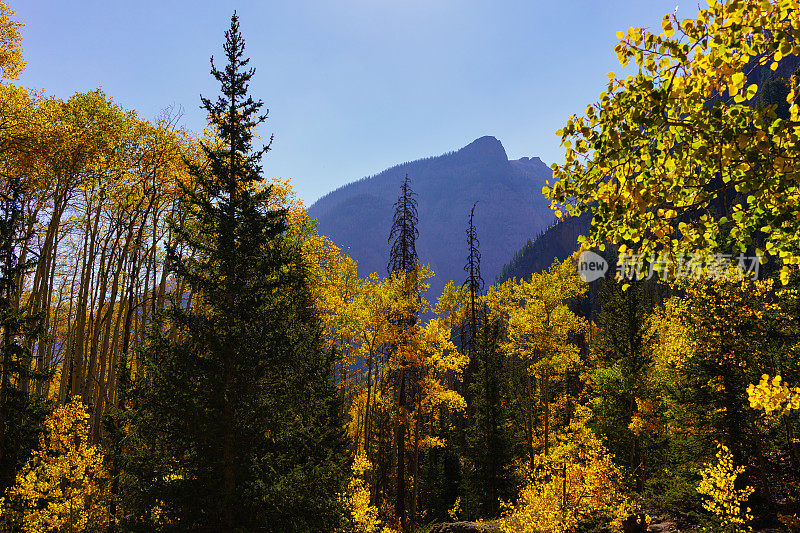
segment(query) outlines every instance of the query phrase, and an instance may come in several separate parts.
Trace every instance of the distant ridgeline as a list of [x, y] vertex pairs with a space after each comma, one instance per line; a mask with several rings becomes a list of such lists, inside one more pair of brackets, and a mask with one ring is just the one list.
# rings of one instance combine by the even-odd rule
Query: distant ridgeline
[[399, 194], [402, 179], [407, 173], [417, 197], [419, 210], [419, 237], [417, 249], [421, 262], [431, 267], [437, 276], [431, 281], [430, 299], [435, 300], [450, 279], [458, 285], [467, 277], [463, 269], [467, 257], [466, 226], [470, 208], [476, 200], [475, 220], [482, 257], [482, 271], [487, 283], [493, 283], [510, 257], [535, 235], [547, 228], [555, 220], [548, 201], [542, 194], [542, 188], [551, 176], [551, 169], [536, 157], [509, 161], [503, 146], [495, 137], [481, 137], [458, 151], [395, 166], [378, 174], [346, 185], [322, 197], [309, 208], [310, 217], [318, 219], [320, 233], [329, 237], [358, 262], [359, 275], [365, 276], [374, 271], [385, 276], [388, 257], [388, 239], [394, 204]]

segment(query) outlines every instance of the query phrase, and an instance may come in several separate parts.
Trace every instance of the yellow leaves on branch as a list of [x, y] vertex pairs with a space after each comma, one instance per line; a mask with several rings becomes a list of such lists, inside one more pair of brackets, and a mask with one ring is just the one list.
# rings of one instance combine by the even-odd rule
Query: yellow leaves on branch
[[[648, 319], [648, 336], [653, 345], [655, 359], [661, 365], [670, 365], [680, 369], [700, 352], [715, 353], [717, 340], [720, 336], [734, 331], [751, 332], [749, 351], [742, 349], [733, 350], [727, 355], [736, 366], [746, 367], [746, 356], [754, 354], [756, 346], [755, 341], [764, 341], [764, 331], [752, 326], [768, 319], [774, 320], [782, 315], [770, 302], [770, 294], [774, 285], [772, 280], [761, 280], [739, 279], [732, 270], [728, 275], [713, 279], [698, 279], [679, 278], [673, 284], [684, 296], [671, 298]], [[686, 320], [690, 315], [700, 317], [692, 323]], [[735, 336], [734, 341], [742, 343], [742, 336]]]
[[[338, 356], [335, 366], [338, 384], [350, 399], [348, 431], [360, 450], [365, 446], [365, 422], [377, 412], [396, 412], [391, 416], [403, 416], [407, 422], [433, 416], [443, 407], [452, 412], [464, 410], [465, 404], [463, 397], [447, 385], [460, 378], [469, 358], [460, 353], [450, 337], [454, 326], [464, 312], [458, 307], [464, 303], [451, 283], [434, 308], [424, 297], [432, 271], [422, 265], [413, 273], [394, 273], [386, 279], [374, 273], [365, 279], [357, 277], [357, 264], [328, 239], [310, 231], [302, 249], [314, 279], [312, 287], [316, 308], [321, 320], [326, 346]], [[411, 409], [405, 408], [401, 414], [392, 400], [395, 394], [392, 389], [394, 380], [387, 378], [402, 368], [412, 368], [417, 375], [418, 390]], [[432, 311], [435, 315], [423, 323], [408, 324], [401, 318], [423, 315]], [[420, 438], [424, 446], [437, 446], [441, 444], [423, 434]]]
[[16, 13], [8, 7], [5, 2], [0, 2], [0, 80], [16, 79], [23, 69], [25, 64], [22, 55], [23, 50], [21, 46], [22, 37], [20, 31], [20, 27], [24, 25], [10, 18]]
[[674, 297], [665, 301], [662, 307], [658, 308], [653, 314], [648, 317], [646, 324], [646, 335], [652, 345], [654, 360], [659, 367], [666, 367], [670, 366], [680, 368], [687, 359], [691, 358], [694, 351], [694, 345], [690, 333], [690, 326], [685, 322], [684, 318], [687, 312], [687, 301]]
[[270, 190], [270, 203], [267, 208], [273, 210], [285, 210], [287, 223], [290, 228], [296, 230], [307, 227], [309, 224], [305, 206], [297, 196], [293, 188], [289, 179], [272, 178], [259, 181], [254, 183], [253, 188], [256, 192], [269, 188]]
[[19, 175], [34, 210], [52, 211], [58, 197], [75, 197], [75, 204], [70, 206], [77, 225], [84, 223], [84, 207], [96, 208], [102, 201], [102, 207], [109, 216], [140, 209], [143, 202], [153, 200], [152, 210], [160, 213], [176, 199], [179, 193], [178, 181], [185, 181], [186, 171], [183, 156], [192, 154], [193, 144], [182, 130], [177, 131], [163, 121], [152, 123], [140, 119], [135, 112], [124, 110], [100, 90], [77, 94], [65, 101], [7, 84], [0, 86], [0, 113], [4, 120], [4, 127], [0, 128], [0, 164], [5, 172]]
[[566, 432], [559, 436], [559, 442], [549, 456], [537, 455], [535, 469], [515, 504], [505, 504], [503, 515], [498, 525], [505, 531], [519, 533], [558, 533], [576, 530], [581, 522], [592, 516], [600, 515], [606, 517], [617, 529], [621, 525], [615, 518], [627, 514], [630, 509], [628, 503], [621, 495], [621, 472], [613, 462], [612, 457], [601, 441], [586, 425], [592, 412], [585, 406], [579, 406]]
[[54, 531], [101, 531], [108, 523], [107, 498], [105, 486], [108, 477], [103, 465], [103, 456], [99, 448], [89, 444], [89, 416], [78, 395], [69, 403], [58, 408], [45, 420], [45, 430], [39, 440], [39, 446], [31, 458], [17, 475], [15, 484], [9, 489], [0, 509], [0, 523], [12, 524], [26, 533], [44, 533]]
[[[795, 3], [772, 0], [739, 0], [730, 2], [712, 1], [693, 18], [679, 21], [674, 14], [664, 16], [660, 32], [635, 27], [619, 33], [615, 51], [622, 66], [637, 65], [629, 77], [610, 76], [606, 89], [583, 116], [571, 116], [557, 133], [565, 150], [564, 162], [553, 167], [555, 183], [543, 192], [552, 199], [553, 208], [574, 216], [591, 210], [594, 223], [588, 246], [613, 243], [633, 245], [639, 253], [679, 253], [730, 248], [743, 252], [759, 232], [766, 234], [765, 252], [783, 261], [782, 282], [800, 261], [800, 218], [796, 207], [800, 198], [797, 166], [791, 164], [800, 143], [798, 84], [788, 81], [789, 120], [778, 116], [774, 106], [751, 105], [760, 88], [752, 82], [760, 65], [776, 69], [782, 58], [800, 55], [797, 33], [800, 29], [800, 13]], [[710, 207], [717, 198], [734, 198], [724, 212]], [[720, 180], [721, 186], [712, 191], [712, 180]]]
[[489, 292], [489, 305], [494, 315], [508, 315], [508, 341], [503, 345], [508, 353], [516, 353], [525, 360], [531, 363], [534, 373], [550, 372], [561, 373], [578, 362], [579, 350], [572, 337], [585, 331], [587, 326], [586, 321], [572, 312], [568, 305], [571, 299], [583, 295], [587, 285], [581, 282], [574, 264], [570, 260], [560, 263], [556, 260], [547, 272], [532, 275], [530, 281], [506, 281], [507, 287]]
[[466, 408], [466, 402], [462, 396], [457, 392], [449, 389], [440, 381], [431, 377], [427, 377], [420, 383], [426, 395], [422, 398], [422, 410], [426, 413], [432, 413], [436, 407], [443, 405], [451, 412], [463, 412]]
[[761, 379], [758, 385], [750, 384], [747, 389], [748, 396], [751, 408], [756, 409], [763, 409], [767, 415], [776, 414], [782, 414], [792, 410], [796, 410], [800, 409], [800, 387], [790, 387], [783, 382], [780, 375], [776, 375], [774, 378], [770, 379], [769, 375], [764, 374]]
[[364, 452], [360, 452], [353, 460], [351, 477], [346, 494], [342, 495], [343, 502], [350, 515], [350, 524], [354, 533], [394, 533], [391, 528], [383, 527], [378, 517], [379, 509], [370, 503], [370, 490], [366, 478], [372, 469], [372, 465]]
[[738, 490], [735, 486], [737, 476], [745, 471], [744, 466], [734, 466], [732, 453], [726, 446], [718, 444], [718, 451], [716, 455], [716, 462], [707, 464], [701, 472], [702, 479], [696, 491], [705, 497], [702, 507], [713, 513], [724, 530], [729, 531], [751, 531], [746, 522], [753, 519], [749, 508], [741, 508], [754, 490], [750, 485]]

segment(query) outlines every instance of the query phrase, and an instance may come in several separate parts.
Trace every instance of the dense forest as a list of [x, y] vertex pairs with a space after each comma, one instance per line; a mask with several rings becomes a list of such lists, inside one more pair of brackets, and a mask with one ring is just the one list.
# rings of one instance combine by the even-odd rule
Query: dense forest
[[[210, 61], [220, 94], [199, 97], [209, 122], [202, 136], [185, 130], [169, 112], [153, 122], [121, 107], [100, 90], [61, 99], [14, 84], [24, 66], [19, 20], [0, 4], [0, 532], [328, 532], [333, 533], [490, 532], [799, 531], [800, 525], [800, 194], [796, 165], [800, 135], [800, 89], [793, 65], [800, 54], [800, 10], [795, 2], [760, 0], [713, 1], [692, 20], [665, 15], [660, 33], [634, 27], [618, 34], [617, 57], [632, 75], [609, 74], [607, 91], [559, 131], [565, 155], [543, 192], [561, 221], [525, 248], [496, 284], [481, 275], [480, 197], [462, 215], [464, 279], [430, 292], [434, 275], [417, 246], [422, 224], [413, 175], [402, 177], [387, 216], [384, 270], [367, 275], [331, 240], [321, 234], [287, 181], [264, 178], [260, 162], [273, 147], [256, 143], [269, 112], [248, 90], [253, 70], [235, 12], [225, 35], [223, 63]], [[607, 258], [605, 275], [592, 282], [582, 275], [588, 257]]]

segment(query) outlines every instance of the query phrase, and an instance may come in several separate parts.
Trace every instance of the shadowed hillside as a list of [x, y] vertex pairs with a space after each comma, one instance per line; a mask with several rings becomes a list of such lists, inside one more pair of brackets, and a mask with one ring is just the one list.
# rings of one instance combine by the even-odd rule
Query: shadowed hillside
[[319, 221], [319, 231], [347, 250], [348, 254], [357, 260], [360, 276], [375, 272], [385, 275], [388, 256], [387, 240], [395, 201], [399, 193], [402, 178], [408, 173], [419, 204], [419, 224], [420, 236], [417, 245], [420, 260], [434, 270], [436, 277], [432, 282], [431, 298], [437, 296], [448, 280], [460, 284], [465, 276], [463, 269], [467, 253], [465, 229], [470, 206], [478, 200], [475, 221], [481, 245], [483, 275], [487, 282], [492, 282], [515, 251], [548, 226], [554, 219], [547, 200], [540, 191], [552, 174], [550, 170], [538, 157], [509, 161], [502, 145], [496, 138], [487, 136], [478, 139], [460, 150], [443, 155], [398, 165], [373, 176], [348, 184], [323, 197], [310, 207], [309, 214]]
[[529, 242], [515, 254], [510, 262], [504, 266], [498, 281], [503, 282], [509, 279], [529, 279], [531, 274], [542, 272], [548, 269], [555, 259], [563, 261], [579, 248], [577, 240], [580, 235], [588, 235], [591, 219], [590, 213], [585, 213], [578, 217], [569, 217], [551, 226]]

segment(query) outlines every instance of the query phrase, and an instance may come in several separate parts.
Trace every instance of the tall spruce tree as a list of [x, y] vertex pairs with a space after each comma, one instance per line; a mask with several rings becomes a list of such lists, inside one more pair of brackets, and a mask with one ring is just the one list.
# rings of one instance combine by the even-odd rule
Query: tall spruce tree
[[478, 326], [477, 307], [477, 300], [484, 288], [484, 281], [481, 275], [480, 264], [481, 260], [480, 249], [479, 250], [480, 243], [477, 236], [477, 231], [474, 225], [474, 218], [475, 208], [478, 202], [476, 201], [471, 208], [466, 232], [467, 236], [468, 254], [467, 262], [464, 268], [468, 275], [464, 283], [469, 292], [469, 322], [468, 326], [469, 340], [469, 353], [472, 354]]
[[[389, 237], [390, 249], [390, 257], [387, 267], [389, 274], [403, 276], [405, 284], [402, 297], [406, 305], [400, 307], [405, 310], [398, 315], [390, 318], [398, 329], [398, 338], [405, 338], [410, 330], [416, 326], [418, 319], [419, 296], [418, 275], [418, 258], [416, 250], [416, 240], [419, 234], [417, 226], [418, 222], [417, 202], [407, 174], [401, 186], [401, 194], [394, 205], [395, 211]], [[413, 392], [418, 390], [419, 370], [402, 359], [396, 372], [398, 420], [395, 436], [396, 467], [395, 474], [395, 510], [402, 533], [410, 531], [411, 523], [407, 515], [409, 493], [407, 488], [406, 441], [408, 428], [407, 413], [415, 409], [409, 405], [409, 400], [413, 400]], [[405, 353], [400, 345], [394, 349], [397, 355]]]
[[500, 347], [502, 332], [500, 322], [490, 319], [483, 310], [479, 315], [479, 326], [473, 347], [474, 357], [474, 376], [468, 388], [468, 398], [469, 426], [466, 432], [465, 464], [464, 468], [465, 508], [473, 518], [498, 516], [500, 509], [500, 501], [507, 501], [514, 497], [515, 482], [512, 465], [513, 460], [511, 438], [508, 428], [509, 416], [506, 405], [509, 401], [506, 359]]
[[608, 438], [610, 448], [618, 462], [626, 465], [635, 475], [637, 490], [641, 490], [645, 479], [645, 452], [642, 441], [630, 428], [631, 421], [638, 408], [636, 399], [647, 397], [647, 374], [651, 361], [645, 341], [647, 315], [651, 313], [655, 304], [655, 281], [637, 280], [630, 283], [628, 289], [623, 291], [623, 283], [609, 276], [603, 279], [600, 294], [601, 309], [597, 321], [598, 330], [593, 341], [592, 349], [598, 357], [600, 365], [594, 372], [593, 379], [595, 390], [594, 409], [597, 429]]
[[308, 273], [297, 241], [287, 234], [286, 211], [270, 208], [272, 188], [264, 185], [259, 162], [270, 146], [252, 149], [254, 129], [268, 118], [261, 103], [248, 95], [248, 83], [254, 73], [244, 55], [244, 41], [234, 12], [224, 46], [228, 65], [218, 71], [212, 57], [212, 73], [222, 86], [218, 100], [201, 99], [218, 142], [203, 146], [208, 167], [189, 165], [196, 184], [184, 191], [185, 224], [172, 224], [181, 249], [169, 249], [168, 267], [190, 289], [192, 306], [187, 308], [185, 294], [176, 294], [173, 304], [153, 329], [142, 351], [143, 371], [134, 386], [131, 437], [126, 467], [134, 527], [167, 531], [333, 531], [341, 524], [342, 512], [338, 497], [345, 480], [345, 441], [331, 371], [332, 357], [322, 348], [320, 327], [312, 306]]
[[[401, 193], [394, 205], [393, 221], [388, 240], [390, 247], [390, 257], [387, 267], [388, 274], [401, 272], [410, 273], [416, 272], [418, 265], [418, 257], [416, 249], [416, 240], [419, 235], [418, 226], [418, 212], [415, 192], [411, 189], [409, 177], [406, 173], [401, 188]], [[408, 286], [414, 286], [410, 282]]]
[[509, 436], [506, 430], [507, 417], [503, 404], [505, 397], [505, 363], [503, 354], [500, 348], [501, 330], [499, 322], [491, 319], [479, 299], [484, 289], [484, 281], [481, 276], [481, 264], [480, 244], [474, 221], [476, 201], [470, 211], [466, 233], [468, 254], [464, 269], [467, 275], [464, 285], [469, 292], [466, 347], [470, 357], [468, 372], [465, 377], [468, 423], [466, 435], [464, 480], [467, 512], [473, 517], [498, 515], [500, 499], [510, 499], [513, 487], [511, 480], [511, 459]]

